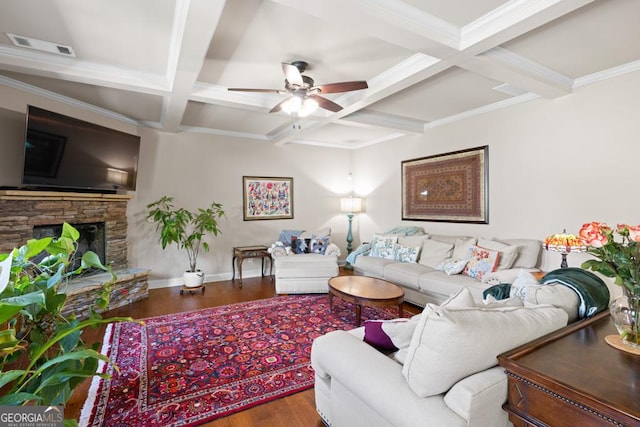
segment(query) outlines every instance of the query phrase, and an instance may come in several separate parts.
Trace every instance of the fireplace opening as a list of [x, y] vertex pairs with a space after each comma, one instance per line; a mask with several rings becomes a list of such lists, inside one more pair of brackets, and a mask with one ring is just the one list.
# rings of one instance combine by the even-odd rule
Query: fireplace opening
[[[77, 243], [78, 247], [77, 251], [70, 264], [69, 271], [75, 270], [81, 266], [81, 260], [83, 255], [88, 251], [92, 251], [96, 253], [103, 265], [106, 265], [106, 253], [105, 222], [95, 222], [97, 223], [71, 224], [78, 231], [80, 235]], [[54, 224], [50, 225], [44, 225], [34, 226], [33, 231], [33, 238], [38, 239], [49, 237], [59, 237], [62, 232], [62, 224]], [[95, 274], [103, 271], [93, 268], [84, 271], [83, 275]]]

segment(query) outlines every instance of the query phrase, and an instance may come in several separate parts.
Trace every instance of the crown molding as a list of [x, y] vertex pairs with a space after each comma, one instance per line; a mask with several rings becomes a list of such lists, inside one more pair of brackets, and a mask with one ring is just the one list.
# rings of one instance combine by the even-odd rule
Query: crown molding
[[203, 134], [223, 136], [237, 138], [250, 139], [264, 141], [269, 141], [270, 139], [268, 136], [260, 134], [252, 133], [241, 132], [231, 131], [209, 128], [200, 127], [192, 126], [179, 126], [177, 131], [183, 132], [187, 132]]
[[119, 113], [106, 109], [72, 98], [62, 95], [16, 80], [0, 75], [0, 84], [16, 89], [69, 106], [94, 113], [132, 125], [138, 126], [142, 125], [139, 121]]
[[575, 79], [573, 87], [578, 88], [612, 78], [629, 73], [639, 71], [640, 69], [640, 60], [634, 61], [594, 73]]

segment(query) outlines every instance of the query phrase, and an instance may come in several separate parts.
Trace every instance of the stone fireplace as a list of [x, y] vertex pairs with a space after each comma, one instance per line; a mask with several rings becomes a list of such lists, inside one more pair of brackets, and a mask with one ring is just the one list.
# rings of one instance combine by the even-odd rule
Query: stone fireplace
[[120, 270], [128, 268], [126, 239], [127, 235], [127, 219], [126, 215], [127, 203], [131, 196], [126, 195], [81, 193], [70, 193], [6, 190], [2, 190], [0, 194], [0, 252], [7, 252], [26, 243], [30, 239], [34, 238], [34, 228], [61, 224], [65, 222], [76, 225], [83, 224], [104, 223], [105, 242], [105, 262], [111, 264], [114, 270]]
[[[148, 296], [148, 269], [129, 269], [127, 253], [127, 205], [130, 195], [36, 191], [0, 190], [0, 253], [5, 253], [25, 244], [29, 239], [60, 234], [57, 229], [64, 221], [79, 229], [84, 229], [85, 237], [79, 240], [79, 245], [90, 245], [87, 234], [97, 233], [104, 240], [92, 243], [101, 246], [103, 262], [110, 265], [119, 277], [113, 287], [109, 309], [124, 305]], [[88, 316], [89, 309], [103, 284], [109, 277], [103, 274], [84, 277], [74, 281], [65, 291], [68, 297], [63, 314], [75, 313], [80, 319]], [[88, 249], [97, 253], [95, 246]]]

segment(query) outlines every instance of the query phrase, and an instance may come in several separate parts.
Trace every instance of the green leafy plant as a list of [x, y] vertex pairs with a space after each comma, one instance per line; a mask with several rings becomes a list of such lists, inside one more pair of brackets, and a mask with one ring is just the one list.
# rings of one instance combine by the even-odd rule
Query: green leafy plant
[[[70, 398], [74, 389], [87, 378], [97, 375], [108, 377], [97, 373], [99, 360], [110, 363], [109, 359], [98, 351], [99, 342], [87, 347], [81, 338], [82, 331], [87, 328], [117, 321], [132, 321], [127, 316], [104, 319], [91, 307], [89, 318], [81, 321], [73, 316], [65, 317], [62, 312], [66, 299], [65, 289], [70, 279], [88, 268], [95, 267], [111, 273], [112, 280], [104, 286], [94, 305], [103, 310], [108, 306], [111, 287], [116, 278], [115, 274], [102, 264], [95, 253], [87, 252], [82, 256], [81, 265], [75, 269], [71, 269], [74, 256], [77, 251], [78, 230], [65, 223], [60, 237], [29, 240], [26, 245], [0, 256], [0, 391], [0, 405], [64, 405]], [[65, 425], [75, 425], [75, 420], [65, 420]]]
[[156, 229], [160, 234], [160, 241], [163, 249], [174, 242], [180, 250], [185, 249], [189, 262], [189, 272], [197, 272], [197, 260], [201, 247], [205, 252], [209, 250], [209, 245], [203, 239], [207, 233], [216, 236], [221, 233], [217, 220], [225, 214], [220, 203], [213, 202], [205, 209], [199, 208], [197, 212], [192, 212], [184, 208], [175, 208], [173, 204], [174, 197], [164, 196], [158, 200], [147, 205], [147, 219], [156, 224]]

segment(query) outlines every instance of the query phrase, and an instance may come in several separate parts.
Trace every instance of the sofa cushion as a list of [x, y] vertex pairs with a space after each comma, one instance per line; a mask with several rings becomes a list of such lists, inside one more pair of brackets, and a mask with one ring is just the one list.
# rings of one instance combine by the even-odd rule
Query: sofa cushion
[[423, 241], [429, 237], [426, 235], [413, 235], [409, 236], [399, 235], [397, 243], [398, 243], [404, 246], [413, 247], [422, 247]]
[[452, 256], [453, 246], [452, 244], [429, 239], [425, 239], [422, 246], [422, 250], [419, 261], [420, 264], [430, 267], [434, 269], [442, 261]]
[[534, 268], [538, 265], [539, 257], [542, 246], [542, 242], [534, 239], [495, 239], [508, 245], [514, 246], [518, 246], [519, 249], [518, 254], [511, 268]]
[[412, 390], [420, 397], [425, 397], [444, 393], [458, 381], [472, 374], [489, 368], [497, 364], [497, 355], [551, 332], [566, 325], [568, 317], [565, 311], [551, 306], [521, 307], [511, 307], [494, 309], [439, 306], [428, 304], [421, 316], [413, 336], [402, 372]]
[[413, 263], [417, 261], [421, 248], [420, 246], [412, 247], [404, 246], [397, 243], [394, 248], [394, 257], [393, 259], [400, 262]]
[[366, 272], [366, 275], [375, 277], [384, 278], [384, 270], [386, 265], [393, 264], [401, 264], [394, 260], [390, 259], [383, 258], [371, 256], [358, 256], [355, 262], [354, 267], [363, 271]]
[[473, 278], [477, 280], [481, 281], [484, 275], [492, 272], [496, 270], [499, 260], [500, 252], [498, 251], [488, 249], [477, 246], [474, 246], [470, 249], [468, 262], [462, 272], [462, 274]]
[[433, 272], [433, 268], [417, 263], [404, 263], [397, 262], [384, 265], [383, 275], [384, 279], [393, 283], [409, 288], [419, 290], [419, 277], [426, 273]]
[[470, 236], [449, 235], [433, 234], [429, 234], [430, 239], [446, 243], [450, 243], [455, 245], [458, 239], [466, 240], [474, 238]]
[[389, 259], [393, 259], [394, 253], [395, 244], [397, 243], [398, 237], [397, 235], [387, 235], [377, 234], [374, 235], [371, 243], [371, 247], [370, 256], [384, 258]]
[[519, 250], [519, 246], [515, 245], [510, 245], [494, 240], [483, 239], [479, 239], [477, 243], [478, 246], [489, 249], [498, 251], [500, 252], [499, 261], [497, 268], [497, 270], [510, 269], [518, 255]]
[[483, 292], [488, 286], [472, 278], [460, 274], [456, 275], [448, 275], [442, 271], [434, 271], [426, 274], [422, 274], [419, 278], [419, 282], [420, 292], [433, 297], [438, 300], [442, 301], [465, 286], [470, 292], [478, 303], [483, 300]]
[[469, 259], [469, 253], [472, 248], [476, 244], [477, 240], [476, 238], [469, 238], [463, 237], [465, 238], [458, 238], [455, 243], [453, 252], [451, 257], [458, 259]]
[[533, 286], [526, 289], [524, 301], [525, 305], [529, 304], [534, 305], [549, 304], [562, 309], [568, 314], [568, 321], [572, 322], [578, 319], [579, 315], [578, 311], [580, 304], [580, 299], [577, 293], [570, 288], [560, 284], [546, 284], [539, 286]]

